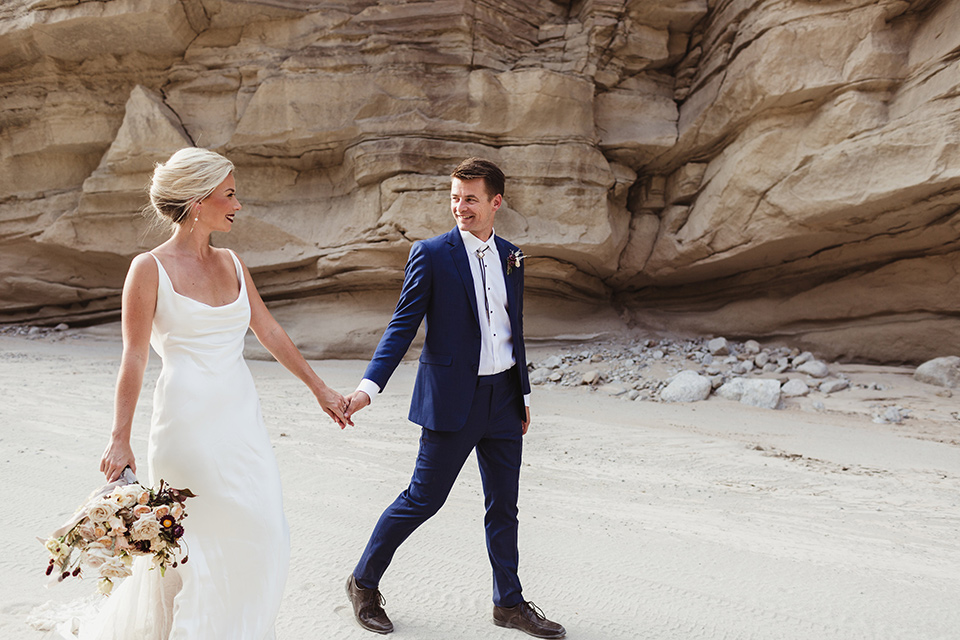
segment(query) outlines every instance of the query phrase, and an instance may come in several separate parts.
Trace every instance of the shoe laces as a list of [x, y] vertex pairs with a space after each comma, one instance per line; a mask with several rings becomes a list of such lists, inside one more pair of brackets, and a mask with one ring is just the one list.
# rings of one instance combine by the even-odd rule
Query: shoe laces
[[540, 608], [531, 601], [528, 601], [524, 603], [537, 618], [537, 619], [541, 621], [545, 621], [546, 617]]
[[386, 599], [378, 589], [376, 589], [366, 597], [366, 601], [364, 604], [365, 607], [383, 607], [386, 603]]

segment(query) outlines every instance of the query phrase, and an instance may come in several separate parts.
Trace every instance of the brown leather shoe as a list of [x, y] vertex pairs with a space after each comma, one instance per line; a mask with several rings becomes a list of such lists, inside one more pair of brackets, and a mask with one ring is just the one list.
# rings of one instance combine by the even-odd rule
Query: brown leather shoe
[[555, 639], [564, 637], [566, 633], [564, 627], [559, 624], [546, 619], [542, 611], [531, 602], [524, 602], [511, 608], [507, 608], [495, 606], [493, 612], [493, 622], [498, 626], [519, 629], [534, 637]]
[[375, 633], [386, 634], [393, 631], [394, 627], [382, 607], [385, 601], [378, 589], [364, 589], [357, 584], [352, 573], [346, 584], [346, 591], [353, 608], [356, 620], [362, 627]]

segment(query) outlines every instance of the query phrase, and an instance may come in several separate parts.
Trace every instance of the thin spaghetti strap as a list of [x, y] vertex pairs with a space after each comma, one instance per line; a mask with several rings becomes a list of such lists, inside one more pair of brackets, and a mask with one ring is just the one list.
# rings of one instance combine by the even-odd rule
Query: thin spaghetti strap
[[242, 264], [239, 259], [235, 252], [231, 249], [227, 248], [227, 250], [230, 254], [234, 262], [237, 275], [241, 292], [245, 291], [245, 280], [243, 272]]
[[[162, 264], [162, 263], [156, 255], [151, 252], [147, 252], [154, 260], [158, 266], [159, 273], [165, 278], [166, 278], [168, 282], [170, 281], [165, 269]], [[172, 281], [171, 284], [172, 287]]]

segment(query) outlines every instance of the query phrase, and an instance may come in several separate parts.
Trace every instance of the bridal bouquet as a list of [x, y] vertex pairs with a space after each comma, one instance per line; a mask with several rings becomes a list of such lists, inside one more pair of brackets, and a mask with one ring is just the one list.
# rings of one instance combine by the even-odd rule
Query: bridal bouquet
[[46, 572], [48, 576], [58, 571], [57, 582], [72, 576], [82, 576], [82, 568], [94, 569], [100, 577], [99, 591], [107, 595], [112, 591], [114, 579], [130, 576], [133, 556], [152, 556], [153, 565], [163, 573], [167, 567], [187, 562], [187, 556], [177, 560], [183, 531], [182, 520], [187, 516], [183, 504], [187, 498], [196, 496], [188, 489], [174, 489], [161, 481], [158, 489], [144, 488], [127, 467], [119, 481], [107, 485], [94, 493], [67, 523], [43, 542], [51, 555]]

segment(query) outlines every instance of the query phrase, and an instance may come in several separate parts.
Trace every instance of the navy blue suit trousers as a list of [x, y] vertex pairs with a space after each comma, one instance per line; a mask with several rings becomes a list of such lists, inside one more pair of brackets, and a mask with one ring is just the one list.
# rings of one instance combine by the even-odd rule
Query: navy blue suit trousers
[[522, 416], [518, 410], [522, 403], [517, 367], [495, 376], [479, 377], [466, 424], [458, 431], [440, 431], [423, 428], [414, 472], [409, 485], [382, 514], [354, 572], [355, 579], [363, 588], [377, 588], [398, 547], [424, 522], [438, 511], [445, 501], [470, 452], [476, 450], [485, 498], [485, 529], [487, 549], [493, 571], [493, 599], [496, 606], [511, 607], [523, 602], [521, 585], [518, 576], [518, 490], [522, 448]]

